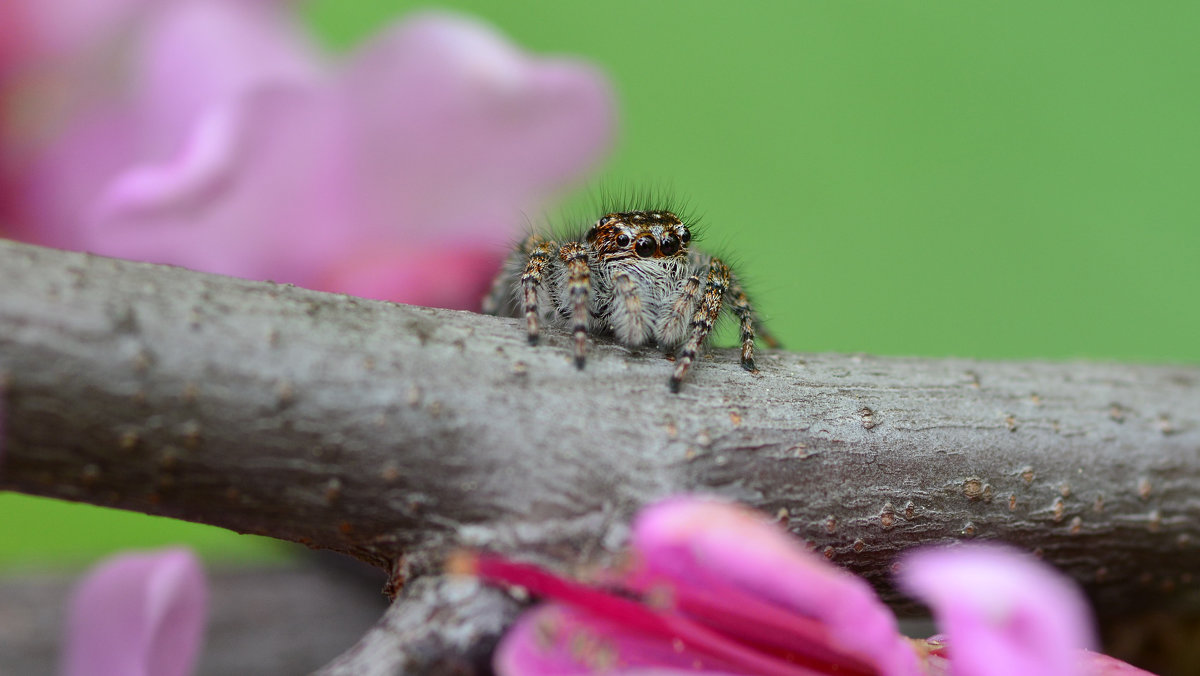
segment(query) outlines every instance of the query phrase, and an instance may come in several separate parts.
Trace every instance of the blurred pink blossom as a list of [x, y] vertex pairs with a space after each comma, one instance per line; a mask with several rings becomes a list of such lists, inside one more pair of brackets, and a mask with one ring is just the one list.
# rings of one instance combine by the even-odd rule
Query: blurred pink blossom
[[[608, 80], [593, 67], [571, 59], [532, 57], [481, 23], [459, 15], [429, 12], [390, 27], [340, 63], [325, 57], [299, 28], [287, 3], [269, 0], [105, 0], [20, 0], [4, 11], [56, 31], [35, 31], [9, 63], [0, 141], [5, 158], [1, 167], [0, 227], [13, 237], [42, 244], [383, 299], [464, 308], [474, 307], [524, 221], [521, 213], [539, 210], [555, 193], [579, 179], [607, 152], [614, 124], [614, 106]], [[70, 27], [45, 18], [85, 3], [98, 20]]]
[[71, 599], [62, 673], [66, 676], [183, 676], [191, 673], [202, 643], [207, 605], [207, 588], [200, 562], [188, 551], [181, 548], [155, 552], [118, 555], [99, 564], [88, 573], [75, 590]]
[[491, 582], [520, 586], [551, 601], [524, 614], [498, 645], [493, 665], [500, 676], [549, 676], [595, 674], [745, 674], [793, 676], [821, 674], [994, 676], [1146, 673], [1120, 661], [1087, 651], [1091, 639], [1089, 618], [1078, 590], [1048, 568], [1008, 549], [964, 547], [918, 553], [904, 564], [905, 586], [932, 607], [947, 636], [914, 641], [899, 634], [894, 617], [864, 582], [809, 552], [763, 516], [723, 501], [676, 497], [645, 509], [633, 525], [632, 564], [627, 570], [599, 573], [595, 586], [564, 579], [538, 568], [487, 555], [470, 555], [455, 564]]

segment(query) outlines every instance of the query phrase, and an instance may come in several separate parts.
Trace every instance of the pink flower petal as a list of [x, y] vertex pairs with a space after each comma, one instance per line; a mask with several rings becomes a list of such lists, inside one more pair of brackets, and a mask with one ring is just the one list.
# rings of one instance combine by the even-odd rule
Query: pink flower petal
[[716, 658], [696, 652], [680, 641], [673, 643], [594, 616], [582, 610], [559, 604], [546, 604], [522, 615], [504, 636], [493, 657], [493, 666], [498, 676], [559, 676], [597, 674], [742, 674], [747, 673]]
[[468, 237], [478, 244], [507, 246], [522, 221], [519, 211], [535, 209], [546, 196], [575, 180], [604, 154], [611, 140], [615, 116], [610, 87], [599, 71], [578, 61], [532, 57], [515, 47], [486, 25], [459, 15], [433, 12], [415, 15], [371, 41], [352, 59], [340, 84], [344, 101], [353, 114], [350, 139], [358, 162], [358, 185], [363, 186], [369, 221], [394, 231], [400, 229], [420, 235], [436, 232], [452, 238]]
[[421, 14], [366, 46], [341, 72], [327, 73], [271, 5], [214, 0], [217, 9], [178, 8], [146, 23], [140, 63], [146, 63], [128, 103], [111, 107], [105, 115], [85, 116], [46, 154], [21, 191], [33, 201], [26, 221], [38, 225], [20, 236], [45, 244], [370, 297], [474, 310], [527, 212], [592, 165], [610, 141], [614, 115], [608, 82], [593, 69], [571, 61], [530, 57], [478, 22], [447, 14]]
[[326, 268], [321, 278], [312, 280], [312, 288], [339, 292], [361, 297], [419, 305], [478, 311], [481, 300], [490, 287], [502, 260], [502, 252], [497, 248], [473, 247], [468, 244], [442, 246], [428, 244], [414, 250], [410, 247], [377, 248], [349, 254], [334, 265]]
[[1151, 672], [1143, 670], [1120, 660], [1100, 653], [1085, 650], [1078, 653], [1078, 658], [1081, 663], [1079, 672], [1091, 676], [1154, 676]]
[[1027, 555], [996, 546], [966, 546], [920, 551], [905, 559], [900, 580], [908, 592], [930, 606], [946, 637], [950, 660], [957, 676], [1004, 676], [1014, 674], [1026, 676], [1066, 676], [1083, 673], [1077, 650], [1090, 647], [1093, 643], [1089, 609], [1080, 592], [1061, 575]]
[[119, 555], [94, 567], [76, 589], [71, 600], [64, 668], [65, 676], [183, 676], [191, 672], [201, 644], [207, 604], [207, 590], [200, 563], [188, 550], [174, 549], [155, 553]]
[[641, 602], [562, 578], [531, 565], [515, 563], [497, 557], [481, 556], [466, 562], [466, 568], [471, 569], [484, 580], [521, 586], [534, 595], [558, 601], [579, 611], [574, 623], [596, 637], [607, 637], [617, 644], [631, 639], [636, 646], [620, 653], [622, 662], [649, 666], [666, 667], [678, 666], [671, 658], [663, 662], [663, 655], [687, 651], [691, 656], [706, 656], [726, 665], [726, 669], [741, 674], [755, 674], [759, 676], [817, 676], [830, 671], [814, 671], [807, 662], [758, 650], [669, 609], [656, 609]]
[[635, 575], [636, 585], [653, 593], [654, 586], [667, 581], [676, 594], [702, 589], [713, 597], [757, 598], [805, 618], [819, 621], [834, 646], [867, 662], [885, 674], [919, 674], [916, 656], [909, 642], [899, 634], [895, 619], [865, 581], [829, 564], [804, 549], [784, 531], [758, 514], [727, 502], [696, 498], [677, 498], [653, 505], [641, 513], [634, 524], [633, 545], [643, 567]]

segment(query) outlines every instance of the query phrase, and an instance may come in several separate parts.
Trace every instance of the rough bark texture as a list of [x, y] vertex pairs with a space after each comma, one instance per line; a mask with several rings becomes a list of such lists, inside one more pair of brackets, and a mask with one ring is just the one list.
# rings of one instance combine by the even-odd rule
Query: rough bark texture
[[1035, 551], [1083, 583], [1103, 613], [1161, 602], [1194, 603], [1200, 540], [1200, 367], [1020, 362], [766, 353], [755, 376], [740, 370], [734, 353], [720, 350], [697, 365], [678, 396], [666, 388], [671, 366], [657, 352], [596, 343], [584, 372], [572, 366], [569, 336], [549, 332], [541, 346], [528, 346], [519, 321], [399, 305], [0, 242], [0, 369], [7, 384], [5, 453], [0, 462], [0, 488], [193, 520], [346, 552], [402, 575], [433, 569], [448, 546], [468, 544], [570, 563], [601, 559], [621, 544], [630, 515], [647, 500], [682, 491], [716, 492], [767, 510], [826, 556], [886, 589], [894, 555], [915, 545], [966, 539], [1001, 539]]
[[316, 676], [391, 676], [398, 674], [463, 675], [490, 673], [490, 656], [502, 632], [517, 616], [520, 605], [500, 591], [483, 587], [476, 581], [430, 574], [418, 579], [406, 587], [402, 595], [387, 611], [382, 619], [352, 648], [318, 672]]

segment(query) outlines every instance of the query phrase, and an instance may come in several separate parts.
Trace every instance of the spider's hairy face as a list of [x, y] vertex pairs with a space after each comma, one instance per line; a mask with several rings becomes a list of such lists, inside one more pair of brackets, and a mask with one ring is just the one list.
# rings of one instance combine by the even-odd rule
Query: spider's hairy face
[[691, 232], [676, 215], [668, 211], [629, 211], [609, 213], [598, 220], [586, 234], [586, 241], [602, 261], [613, 261], [632, 258], [655, 259], [686, 259]]

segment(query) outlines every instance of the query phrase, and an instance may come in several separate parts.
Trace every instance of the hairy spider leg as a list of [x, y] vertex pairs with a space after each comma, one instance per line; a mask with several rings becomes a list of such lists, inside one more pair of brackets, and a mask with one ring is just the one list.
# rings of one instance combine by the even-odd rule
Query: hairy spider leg
[[539, 335], [538, 316], [538, 292], [541, 285], [544, 272], [551, 259], [551, 252], [559, 247], [552, 241], [531, 238], [526, 243], [533, 246], [521, 277], [524, 300], [524, 311], [527, 323], [527, 334], [530, 345], [537, 344]]
[[[752, 324], [754, 338], [763, 342], [768, 348], [779, 349], [782, 344], [769, 332], [757, 311], [753, 307], [749, 300], [744, 288], [736, 275], [731, 272], [730, 277], [730, 293], [734, 300], [733, 310], [742, 322], [743, 355], [745, 356], [746, 325], [743, 316], [739, 311], [736, 304], [740, 298], [747, 311]], [[743, 356], [743, 365], [745, 365], [745, 357]]]
[[731, 274], [731, 282], [729, 291], [730, 307], [739, 320], [741, 333], [741, 354], [740, 363], [744, 369], [753, 373], [757, 372], [754, 360], [755, 334], [755, 314], [743, 288]]
[[588, 309], [590, 286], [590, 272], [587, 252], [584, 246], [577, 242], [570, 242], [560, 247], [559, 256], [567, 268], [567, 288], [571, 306], [572, 329], [575, 342], [575, 363], [578, 369], [584, 369], [586, 357]]
[[730, 273], [729, 268], [718, 259], [714, 258], [710, 262], [703, 299], [693, 316], [691, 324], [691, 336], [678, 356], [674, 372], [669, 382], [672, 391], [678, 393], [683, 379], [692, 363], [696, 358], [702, 345], [720, 314], [729, 285]]
[[609, 322], [618, 339], [627, 345], [636, 346], [642, 344], [645, 339], [645, 332], [642, 301], [636, 290], [633, 280], [627, 273], [620, 272], [613, 275], [613, 282], [616, 294], [616, 301], [610, 309]]
[[701, 282], [699, 275], [693, 274], [683, 284], [678, 295], [672, 304], [669, 312], [664, 315], [657, 333], [660, 340], [675, 345], [682, 341], [688, 327], [688, 323], [700, 298]]

